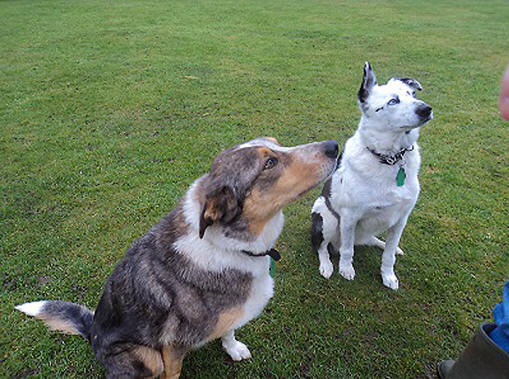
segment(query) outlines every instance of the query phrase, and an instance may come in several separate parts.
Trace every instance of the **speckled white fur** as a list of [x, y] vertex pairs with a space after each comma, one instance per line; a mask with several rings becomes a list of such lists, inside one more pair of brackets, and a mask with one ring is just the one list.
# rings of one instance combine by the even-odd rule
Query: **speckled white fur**
[[[416, 107], [424, 103], [414, 97], [415, 93], [411, 87], [399, 80], [392, 79], [386, 84], [379, 87], [368, 63], [365, 69], [370, 71], [374, 84], [369, 90], [369, 96], [364, 104], [360, 104], [362, 114], [358, 129], [346, 143], [340, 168], [332, 176], [330, 201], [332, 208], [340, 217], [340, 222], [327, 207], [323, 195], [315, 201], [312, 211], [321, 215], [323, 222], [322, 229], [323, 241], [318, 251], [320, 263], [320, 274], [329, 279], [334, 270], [326, 247], [330, 241], [335, 250], [340, 252], [339, 272], [345, 279], [352, 280], [356, 276], [353, 264], [354, 245], [374, 245], [384, 249], [381, 267], [381, 274], [384, 285], [395, 290], [399, 287], [398, 279], [394, 272], [395, 254], [404, 254], [398, 247], [400, 238], [409, 216], [417, 200], [420, 189], [418, 175], [421, 158], [417, 144], [419, 128], [423, 123], [416, 114]], [[401, 164], [389, 165], [380, 163], [378, 158], [369, 151], [367, 147], [381, 154], [392, 155], [413, 145], [414, 149], [404, 155], [404, 168], [406, 172], [406, 179], [403, 186], [396, 186], [396, 177]], [[388, 230], [387, 242], [380, 241], [376, 235]], [[397, 104], [389, 105], [389, 101], [396, 96], [401, 100]]]

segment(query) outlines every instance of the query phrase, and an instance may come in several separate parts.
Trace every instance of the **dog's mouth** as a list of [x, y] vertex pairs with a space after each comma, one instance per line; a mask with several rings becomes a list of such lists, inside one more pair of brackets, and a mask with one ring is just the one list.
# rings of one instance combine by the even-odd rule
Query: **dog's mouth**
[[400, 128], [403, 129], [404, 129], [409, 131], [423, 126], [433, 119], [433, 114], [432, 112], [429, 116], [422, 118], [420, 118], [418, 123], [416, 125], [404, 126]]
[[432, 111], [431, 108], [429, 108], [430, 110], [429, 114], [425, 115], [419, 115], [420, 119], [419, 126], [422, 126], [432, 120], [434, 116]]
[[424, 125], [433, 119], [433, 113], [430, 114], [430, 115], [423, 119], [421, 119], [419, 126], [423, 126]]

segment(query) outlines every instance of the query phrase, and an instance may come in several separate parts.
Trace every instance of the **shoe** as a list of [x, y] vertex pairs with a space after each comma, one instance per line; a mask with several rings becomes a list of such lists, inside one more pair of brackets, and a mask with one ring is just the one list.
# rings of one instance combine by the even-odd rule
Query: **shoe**
[[483, 323], [473, 337], [467, 346], [456, 361], [452, 360], [446, 360], [441, 362], [437, 367], [437, 374], [440, 379], [509, 379], [509, 354], [503, 350], [489, 337], [489, 333], [498, 326], [494, 323]]

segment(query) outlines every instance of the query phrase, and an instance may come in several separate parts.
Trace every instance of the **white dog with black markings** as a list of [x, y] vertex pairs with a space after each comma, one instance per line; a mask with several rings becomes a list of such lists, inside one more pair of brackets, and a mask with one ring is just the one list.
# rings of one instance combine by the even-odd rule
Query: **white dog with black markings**
[[[320, 263], [320, 273], [327, 279], [334, 272], [329, 253], [340, 252], [339, 271], [344, 278], [351, 280], [356, 276], [353, 265], [354, 245], [373, 245], [383, 249], [381, 272], [384, 285], [395, 290], [400, 286], [394, 271], [395, 255], [404, 253], [397, 247], [408, 218], [417, 200], [420, 191], [418, 172], [421, 160], [417, 143], [419, 128], [433, 118], [432, 107], [416, 98], [415, 90], [422, 90], [421, 85], [413, 78], [393, 78], [383, 85], [379, 85], [370, 64], [366, 61], [363, 80], [358, 93], [358, 102], [362, 114], [358, 128], [354, 135], [347, 141], [337, 170], [325, 184], [322, 194], [315, 202], [312, 209], [312, 245], [318, 252]], [[386, 242], [381, 241], [376, 235], [388, 231]]]

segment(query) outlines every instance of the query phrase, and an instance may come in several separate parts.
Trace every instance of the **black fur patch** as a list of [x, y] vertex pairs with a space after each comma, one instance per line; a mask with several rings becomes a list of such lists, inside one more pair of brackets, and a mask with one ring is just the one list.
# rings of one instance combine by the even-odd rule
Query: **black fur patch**
[[412, 78], [393, 78], [400, 81], [417, 90], [422, 91], [422, 87], [420, 83], [416, 80]]
[[93, 320], [93, 313], [85, 307], [78, 304], [60, 301], [49, 301], [43, 306], [42, 312], [49, 318], [71, 323], [78, 332], [85, 338], [89, 340], [90, 334], [90, 330]]
[[369, 95], [369, 91], [362, 86], [361, 86], [358, 92], [358, 98], [361, 103], [364, 103], [368, 97]]
[[342, 151], [341, 152], [337, 158], [336, 167], [337, 170], [341, 165], [342, 160], [344, 152], [344, 150]]
[[324, 239], [323, 238], [323, 219], [321, 215], [319, 213], [313, 212], [312, 215], [311, 241], [313, 249], [317, 251], [322, 243]]
[[369, 62], [366, 62], [364, 69], [364, 74], [362, 83], [358, 92], [358, 99], [360, 103], [364, 103], [367, 99], [369, 97], [370, 91], [377, 83], [376, 77], [373, 72]]
[[334, 210], [330, 201], [330, 198], [325, 198], [325, 203], [328, 209], [332, 214], [338, 221], [339, 223], [340, 218], [339, 214]]
[[[332, 182], [332, 178], [331, 176], [324, 184], [321, 195], [325, 198], [325, 203], [329, 211], [339, 220], [339, 215], [333, 208], [330, 201], [331, 197], [331, 193], [332, 189], [331, 190]], [[337, 159], [336, 169], [338, 169], [341, 165], [342, 160], [344, 152], [343, 150], [339, 155]]]
[[327, 180], [324, 184], [322, 191], [322, 196], [327, 199], [330, 198], [331, 194], [331, 189], [332, 177], [328, 179]]

